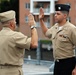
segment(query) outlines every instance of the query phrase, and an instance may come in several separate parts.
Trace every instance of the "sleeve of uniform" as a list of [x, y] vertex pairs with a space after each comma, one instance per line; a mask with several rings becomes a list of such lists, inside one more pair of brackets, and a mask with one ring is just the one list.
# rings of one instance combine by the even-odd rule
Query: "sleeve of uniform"
[[52, 29], [51, 28], [47, 30], [45, 34], [45, 36], [49, 38], [50, 40], [52, 37]]
[[14, 38], [15, 38], [15, 42], [17, 47], [24, 48], [29, 50], [30, 48], [31, 42], [31, 38], [29, 38], [23, 34], [19, 32], [18, 32]]
[[70, 39], [72, 43], [76, 46], [76, 40], [75, 42], [76, 38], [76, 27], [74, 27], [71, 31], [71, 38]]

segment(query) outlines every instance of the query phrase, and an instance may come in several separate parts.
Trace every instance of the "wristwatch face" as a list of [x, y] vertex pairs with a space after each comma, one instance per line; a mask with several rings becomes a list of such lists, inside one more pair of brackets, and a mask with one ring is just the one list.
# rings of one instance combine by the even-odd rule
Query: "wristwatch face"
[[35, 28], [35, 26], [31, 26], [31, 29]]

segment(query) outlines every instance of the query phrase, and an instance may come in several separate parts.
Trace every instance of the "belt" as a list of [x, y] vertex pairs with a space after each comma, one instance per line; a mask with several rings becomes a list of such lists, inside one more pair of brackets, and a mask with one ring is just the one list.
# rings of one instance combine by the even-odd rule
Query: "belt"
[[13, 68], [17, 67], [21, 67], [23, 66], [13, 65], [4, 65], [0, 64], [0, 69], [7, 68]]
[[59, 62], [70, 61], [75, 60], [75, 57], [71, 57], [71, 58], [60, 59], [56, 59], [55, 62]]

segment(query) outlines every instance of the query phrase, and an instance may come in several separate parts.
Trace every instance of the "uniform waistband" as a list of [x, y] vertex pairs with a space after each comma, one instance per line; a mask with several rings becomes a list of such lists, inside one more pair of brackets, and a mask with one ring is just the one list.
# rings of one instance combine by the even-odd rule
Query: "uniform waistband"
[[15, 65], [6, 65], [0, 64], [0, 69], [7, 68], [13, 68], [17, 67], [21, 67], [23, 66]]
[[71, 58], [60, 59], [56, 59], [55, 62], [59, 62], [70, 61], [75, 60], [76, 62], [76, 58], [74, 57], [69, 57]]

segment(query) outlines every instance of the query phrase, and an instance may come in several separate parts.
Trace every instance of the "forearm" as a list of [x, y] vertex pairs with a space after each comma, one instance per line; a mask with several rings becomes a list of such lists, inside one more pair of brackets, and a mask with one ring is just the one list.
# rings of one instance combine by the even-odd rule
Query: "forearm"
[[43, 19], [40, 19], [40, 23], [42, 30], [44, 34], [45, 36], [45, 34], [48, 29], [44, 23]]
[[36, 28], [32, 28], [34, 29], [31, 29], [31, 48], [37, 48], [38, 44], [38, 36]]

